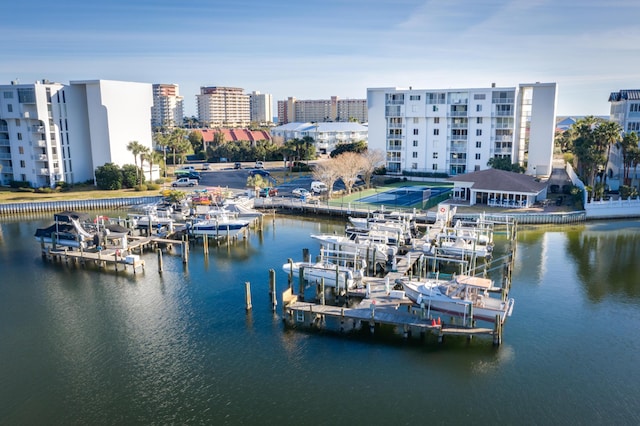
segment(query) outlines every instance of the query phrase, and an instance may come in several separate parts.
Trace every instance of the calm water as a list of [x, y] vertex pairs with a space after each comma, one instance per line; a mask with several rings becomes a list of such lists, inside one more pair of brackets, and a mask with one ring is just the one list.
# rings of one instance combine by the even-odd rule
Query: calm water
[[[263, 235], [252, 233], [246, 244], [213, 249], [206, 259], [199, 248], [192, 248], [189, 265], [184, 268], [179, 255], [164, 255], [164, 273], [158, 274], [155, 254], [145, 254], [146, 272], [137, 274], [105, 272], [44, 262], [32, 236], [36, 227], [50, 224], [49, 216], [38, 220], [0, 220], [0, 424], [32, 424], [327, 424], [640, 424], [640, 262], [640, 222], [591, 223], [574, 227], [519, 230], [512, 295], [516, 300], [514, 313], [505, 326], [504, 345], [494, 349], [489, 339], [449, 339], [443, 344], [366, 336], [342, 337], [334, 334], [284, 330], [279, 312], [271, 313], [268, 295], [268, 269], [276, 269], [279, 294], [287, 284], [281, 265], [290, 257], [299, 261], [303, 247], [317, 255], [318, 245], [307, 236], [311, 233], [341, 231], [342, 224], [283, 218], [267, 222]], [[253, 311], [247, 315], [244, 305], [244, 281], [252, 282]]]

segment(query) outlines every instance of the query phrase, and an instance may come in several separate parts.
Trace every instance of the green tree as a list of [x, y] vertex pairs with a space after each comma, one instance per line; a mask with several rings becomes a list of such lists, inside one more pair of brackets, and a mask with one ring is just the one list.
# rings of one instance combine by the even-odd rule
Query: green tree
[[188, 136], [188, 139], [192, 147], [194, 153], [197, 154], [203, 153], [205, 149], [204, 146], [204, 141], [202, 133], [198, 131], [191, 131]]
[[113, 163], [107, 163], [102, 166], [97, 167], [95, 171], [96, 183], [99, 189], [106, 190], [118, 190], [122, 188], [122, 174], [119, 166]]
[[631, 186], [631, 180], [629, 175], [631, 169], [636, 167], [640, 161], [640, 150], [638, 144], [638, 136], [635, 132], [631, 132], [624, 135], [624, 136], [620, 144], [620, 148], [622, 153], [623, 165], [623, 179], [624, 185]]
[[509, 171], [517, 173], [525, 173], [525, 168], [521, 166], [517, 163], [512, 163], [510, 157], [503, 157], [501, 158], [495, 157], [488, 159], [487, 165], [492, 168], [495, 169]]
[[122, 186], [126, 188], [134, 188], [139, 183], [138, 174], [139, 170], [138, 167], [131, 164], [125, 164], [121, 169], [121, 173], [122, 177], [121, 182]]
[[598, 146], [606, 153], [606, 157], [602, 165], [603, 175], [603, 182], [606, 187], [606, 181], [608, 173], [608, 165], [612, 146], [618, 147], [621, 140], [622, 127], [619, 124], [611, 121], [600, 123], [594, 131], [596, 140], [598, 141]]
[[349, 152], [362, 153], [367, 150], [367, 142], [363, 141], [356, 142], [343, 144], [338, 144], [330, 154], [330, 157], [334, 158], [345, 152]]
[[575, 127], [575, 138], [573, 142], [574, 152], [578, 161], [578, 168], [579, 174], [586, 180], [586, 184], [591, 188], [592, 199], [595, 195], [595, 177], [601, 166], [605, 163], [606, 157], [605, 147], [596, 138], [595, 129], [599, 121], [593, 115], [577, 120], [571, 127]]

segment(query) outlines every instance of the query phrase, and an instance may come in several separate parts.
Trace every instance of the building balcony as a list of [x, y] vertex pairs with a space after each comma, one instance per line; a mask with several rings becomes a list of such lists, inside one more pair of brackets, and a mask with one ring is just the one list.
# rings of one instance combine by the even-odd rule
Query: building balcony
[[0, 173], [5, 174], [12, 174], [13, 172], [13, 168], [9, 166], [3, 165], [2, 170], [1, 169]]
[[466, 111], [451, 111], [447, 114], [451, 117], [466, 117], [468, 116], [468, 112]]
[[36, 133], [41, 133], [45, 132], [45, 127], [41, 125], [31, 125], [30, 128], [31, 132]]
[[45, 154], [39, 154], [36, 158], [35, 157], [36, 161], [48, 161], [48, 156]]
[[46, 140], [36, 140], [38, 141], [34, 141], [33, 144], [34, 147], [40, 147], [38, 148], [46, 147]]
[[404, 125], [401, 123], [389, 123], [387, 128], [398, 129], [404, 128]]
[[401, 151], [402, 149], [402, 145], [396, 145], [388, 144], [387, 147], [387, 151]]
[[501, 136], [493, 136], [491, 139], [492, 142], [512, 142], [513, 140], [513, 136], [511, 135], [505, 135]]
[[492, 101], [493, 104], [513, 104], [514, 102], [514, 98], [493, 98]]
[[50, 169], [48, 168], [41, 168], [38, 170], [38, 174], [41, 175], [49, 176], [50, 174]]
[[0, 125], [0, 132], [8, 132], [8, 126], [6, 125]]
[[0, 159], [9, 160], [11, 159], [11, 153], [0, 153]]
[[449, 163], [451, 164], [449, 165], [466, 165], [466, 159], [451, 159]]
[[467, 141], [468, 139], [468, 135], [451, 135], [450, 140], [454, 141], [458, 140], [463, 141]]
[[9, 139], [0, 139], [0, 146], [9, 146], [11, 145]]
[[513, 116], [513, 111], [495, 111], [494, 116], [503, 117], [508, 117]]

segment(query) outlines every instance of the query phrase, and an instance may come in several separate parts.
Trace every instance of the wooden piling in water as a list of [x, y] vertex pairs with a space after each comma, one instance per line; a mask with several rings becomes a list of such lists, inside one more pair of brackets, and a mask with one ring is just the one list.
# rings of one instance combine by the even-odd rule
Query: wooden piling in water
[[276, 279], [275, 270], [270, 268], [269, 273], [269, 283], [270, 295], [272, 310], [274, 313], [276, 310], [277, 303], [276, 284]]
[[158, 272], [162, 273], [163, 271], [163, 262], [162, 251], [159, 247], [157, 250], [158, 264]]
[[245, 294], [246, 310], [248, 311], [252, 309], [251, 297], [251, 293], [250, 282], [246, 281], [248, 282], [245, 282]]

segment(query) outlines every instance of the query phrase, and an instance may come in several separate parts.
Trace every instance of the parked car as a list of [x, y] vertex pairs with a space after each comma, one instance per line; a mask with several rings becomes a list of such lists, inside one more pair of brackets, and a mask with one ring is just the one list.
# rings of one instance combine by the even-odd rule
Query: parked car
[[261, 161], [256, 161], [255, 166], [253, 166], [257, 169], [264, 169], [264, 163]]
[[198, 181], [194, 179], [190, 179], [185, 177], [183, 177], [171, 183], [172, 188], [173, 187], [186, 187], [184, 186], [192, 187], [198, 185]]
[[328, 188], [326, 184], [322, 182], [318, 181], [313, 181], [311, 184], [311, 192], [312, 192], [317, 195], [328, 191]]
[[268, 171], [260, 169], [254, 169], [250, 171], [249, 174], [251, 176], [259, 175], [263, 177], [270, 177], [270, 173]]
[[186, 170], [177, 170], [174, 175], [178, 178], [187, 178], [191, 179], [198, 180], [201, 178], [200, 173], [194, 170], [190, 170], [184, 169]]
[[264, 188], [260, 191], [259, 196], [262, 197], [266, 198], [267, 197], [274, 197], [278, 195], [278, 191], [277, 188], [269, 187], [265, 187], [267, 188]]
[[308, 197], [310, 194], [310, 192], [304, 188], [297, 188], [292, 191], [292, 195], [293, 195], [300, 198]]
[[242, 164], [239, 162], [235, 162], [234, 167], [234, 169], [240, 169], [242, 168]]

